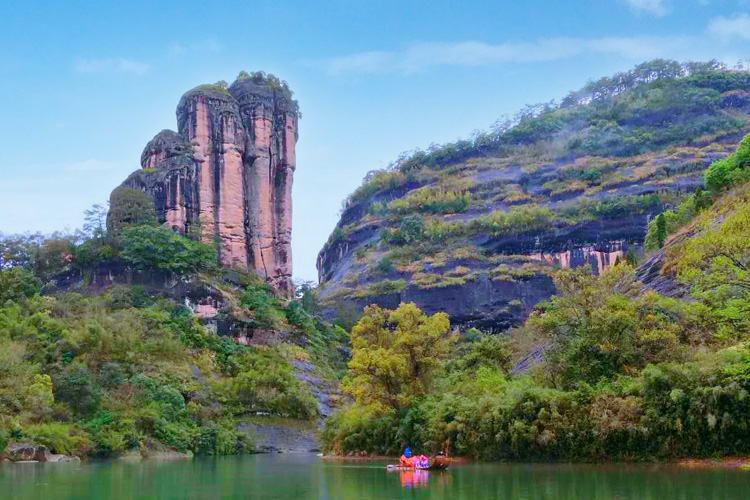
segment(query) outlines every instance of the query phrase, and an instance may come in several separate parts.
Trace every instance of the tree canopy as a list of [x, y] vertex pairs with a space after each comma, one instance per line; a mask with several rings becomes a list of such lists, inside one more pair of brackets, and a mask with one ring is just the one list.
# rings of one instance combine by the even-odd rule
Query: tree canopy
[[348, 373], [343, 383], [345, 390], [351, 394], [359, 404], [383, 410], [399, 408], [410, 404], [412, 398], [423, 396], [430, 390], [434, 377], [446, 359], [456, 338], [451, 332], [448, 317], [442, 312], [427, 317], [414, 303], [400, 304], [398, 309], [392, 311], [369, 305], [351, 333], [352, 355]]
[[162, 226], [139, 225], [135, 226], [127, 226], [122, 229], [122, 249], [121, 254], [124, 261], [139, 270], [148, 270], [165, 271], [181, 274], [194, 273], [210, 269], [215, 265], [216, 259], [214, 248], [210, 245], [191, 240], [176, 233], [172, 229]]

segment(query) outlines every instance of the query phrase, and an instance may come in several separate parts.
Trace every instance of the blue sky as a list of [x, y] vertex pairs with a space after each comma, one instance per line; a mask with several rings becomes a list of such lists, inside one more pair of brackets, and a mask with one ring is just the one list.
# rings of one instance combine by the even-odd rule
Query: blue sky
[[191, 2], [109, 2], [8, 0], [0, 7], [0, 232], [8, 233], [81, 227], [83, 210], [108, 198], [110, 191], [139, 166], [140, 154], [147, 141], [164, 128], [176, 129], [174, 111], [180, 96], [194, 85], [233, 80], [240, 70], [270, 72], [287, 81], [299, 100], [302, 113], [294, 190], [293, 246], [296, 278], [316, 280], [315, 257], [336, 223], [342, 200], [359, 185], [367, 171], [384, 167], [403, 151], [465, 137], [528, 104], [558, 99], [592, 79], [627, 69], [640, 62], [658, 57], [688, 60], [720, 59], [731, 64], [750, 58], [750, 2], [743, 0], [638, 0], [498, 1], [384, 0]]

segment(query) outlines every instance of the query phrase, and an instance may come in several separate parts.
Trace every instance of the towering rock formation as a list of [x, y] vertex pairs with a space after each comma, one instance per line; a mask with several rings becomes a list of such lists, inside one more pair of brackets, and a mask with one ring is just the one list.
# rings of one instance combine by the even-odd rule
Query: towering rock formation
[[291, 190], [296, 161], [295, 146], [297, 139], [298, 106], [286, 84], [270, 75], [242, 73], [232, 85], [219, 84], [199, 86], [183, 95], [177, 107], [178, 132], [163, 130], [148, 143], [141, 157], [141, 169], [130, 176], [122, 186], [143, 190], [153, 198], [158, 219], [183, 234], [199, 234], [203, 242], [216, 242], [219, 261], [224, 266], [248, 269], [267, 279], [282, 295], [292, 294], [291, 215]]

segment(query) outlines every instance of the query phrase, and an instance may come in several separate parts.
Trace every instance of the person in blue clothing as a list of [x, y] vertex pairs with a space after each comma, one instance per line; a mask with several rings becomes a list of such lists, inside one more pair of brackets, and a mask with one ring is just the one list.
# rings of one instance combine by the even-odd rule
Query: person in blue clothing
[[402, 446], [404, 446], [404, 450], [400, 458], [400, 465], [402, 466], [409, 467], [413, 466], [411, 458], [411, 453], [410, 448], [405, 441], [402, 441]]

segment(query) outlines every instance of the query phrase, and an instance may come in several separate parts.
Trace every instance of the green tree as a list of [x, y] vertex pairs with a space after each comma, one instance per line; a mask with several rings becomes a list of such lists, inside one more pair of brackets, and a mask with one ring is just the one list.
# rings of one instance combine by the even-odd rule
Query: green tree
[[191, 240], [176, 233], [169, 228], [162, 226], [139, 225], [125, 227], [122, 231], [122, 250], [121, 254], [124, 261], [139, 270], [147, 270], [166, 271], [181, 275], [210, 270], [215, 266], [216, 258], [214, 248], [210, 245]]
[[719, 194], [723, 188], [731, 184], [731, 177], [736, 168], [730, 156], [729, 157], [713, 162], [709, 168], [704, 172], [703, 176], [706, 186], [715, 194]]
[[627, 252], [625, 258], [625, 262], [626, 262], [631, 266], [635, 267], [637, 264], [637, 260], [635, 256], [634, 252], [632, 248], [629, 248]]
[[130, 225], [153, 225], [157, 222], [153, 202], [150, 197], [143, 192], [135, 189], [124, 187], [119, 187], [112, 192], [110, 202], [110, 208], [106, 220], [107, 229], [114, 240], [118, 241], [122, 233], [124, 227]]
[[384, 257], [378, 261], [377, 265], [377, 269], [378, 273], [382, 275], [386, 275], [390, 274], [393, 270], [393, 264], [390, 258]]
[[508, 336], [492, 335], [482, 335], [478, 340], [471, 342], [470, 347], [468, 351], [463, 358], [466, 368], [474, 370], [482, 366], [486, 366], [499, 369], [505, 374], [509, 373], [512, 354], [512, 352]]
[[104, 205], [98, 204], [94, 204], [91, 208], [84, 211], [84, 222], [83, 229], [86, 234], [93, 238], [102, 238], [106, 235], [108, 210]]
[[319, 305], [315, 289], [316, 285], [313, 281], [304, 281], [297, 286], [296, 291], [296, 295], [300, 301], [303, 309], [309, 314], [312, 315], [319, 313], [320, 309], [320, 303]]
[[374, 306], [368, 306], [359, 322], [354, 327], [351, 334], [352, 358], [349, 364], [349, 371], [343, 382], [344, 390], [353, 396], [358, 405], [371, 407], [380, 410], [396, 409], [410, 405], [413, 398], [425, 395], [430, 391], [436, 373], [440, 371], [457, 337], [451, 333], [448, 316], [441, 312], [428, 317], [414, 303], [402, 303], [397, 310], [391, 311]]
[[710, 207], [712, 203], [711, 196], [706, 191], [699, 187], [700, 188], [696, 188], [694, 195], [695, 203], [695, 209], [699, 212], [704, 210]]
[[411, 243], [422, 239], [423, 231], [423, 226], [422, 217], [418, 215], [407, 217], [400, 223], [400, 234], [406, 243]]
[[715, 219], [705, 219], [696, 228], [697, 234], [671, 252], [671, 258], [677, 261], [678, 276], [685, 283], [691, 286], [693, 294], [702, 299], [714, 309], [714, 317], [725, 326], [725, 334], [733, 336], [750, 330], [750, 200], [747, 199], [747, 186], [743, 197], [731, 206], [735, 209], [725, 216], [719, 225], [715, 225]]
[[73, 363], [60, 375], [56, 378], [54, 391], [55, 399], [64, 402], [80, 417], [84, 418], [94, 415], [99, 409], [101, 398], [100, 389], [93, 381], [87, 366], [79, 363]]
[[564, 270], [557, 273], [554, 279], [557, 293], [542, 310], [531, 315], [525, 326], [531, 328], [539, 342], [546, 345], [547, 378], [555, 387], [574, 387], [581, 382], [594, 383], [611, 378], [629, 367], [642, 366], [648, 362], [679, 358], [680, 354], [675, 347], [680, 332], [688, 329], [679, 321], [681, 316], [679, 307], [673, 299], [665, 299], [652, 291], [641, 293], [641, 286], [635, 279], [633, 268], [625, 263], [607, 270], [601, 276], [594, 276], [580, 270]]
[[16, 266], [26, 267], [30, 269], [33, 265], [33, 256], [35, 248], [41, 245], [45, 238], [41, 233], [29, 235], [4, 235], [0, 232], [0, 269], [5, 269]]
[[667, 237], [667, 222], [664, 213], [660, 213], [657, 217], [656, 222], [656, 239], [658, 243], [658, 248], [663, 248], [664, 243]]
[[251, 310], [253, 314], [255, 327], [263, 329], [271, 329], [276, 325], [278, 317], [277, 311], [274, 307], [277, 303], [272, 291], [265, 285], [248, 285], [244, 293], [240, 298], [240, 303], [243, 307]]
[[55, 275], [64, 271], [67, 267], [74, 257], [75, 245], [67, 238], [53, 238], [44, 241], [41, 245], [35, 248], [34, 253], [34, 272], [37, 277], [46, 282]]

